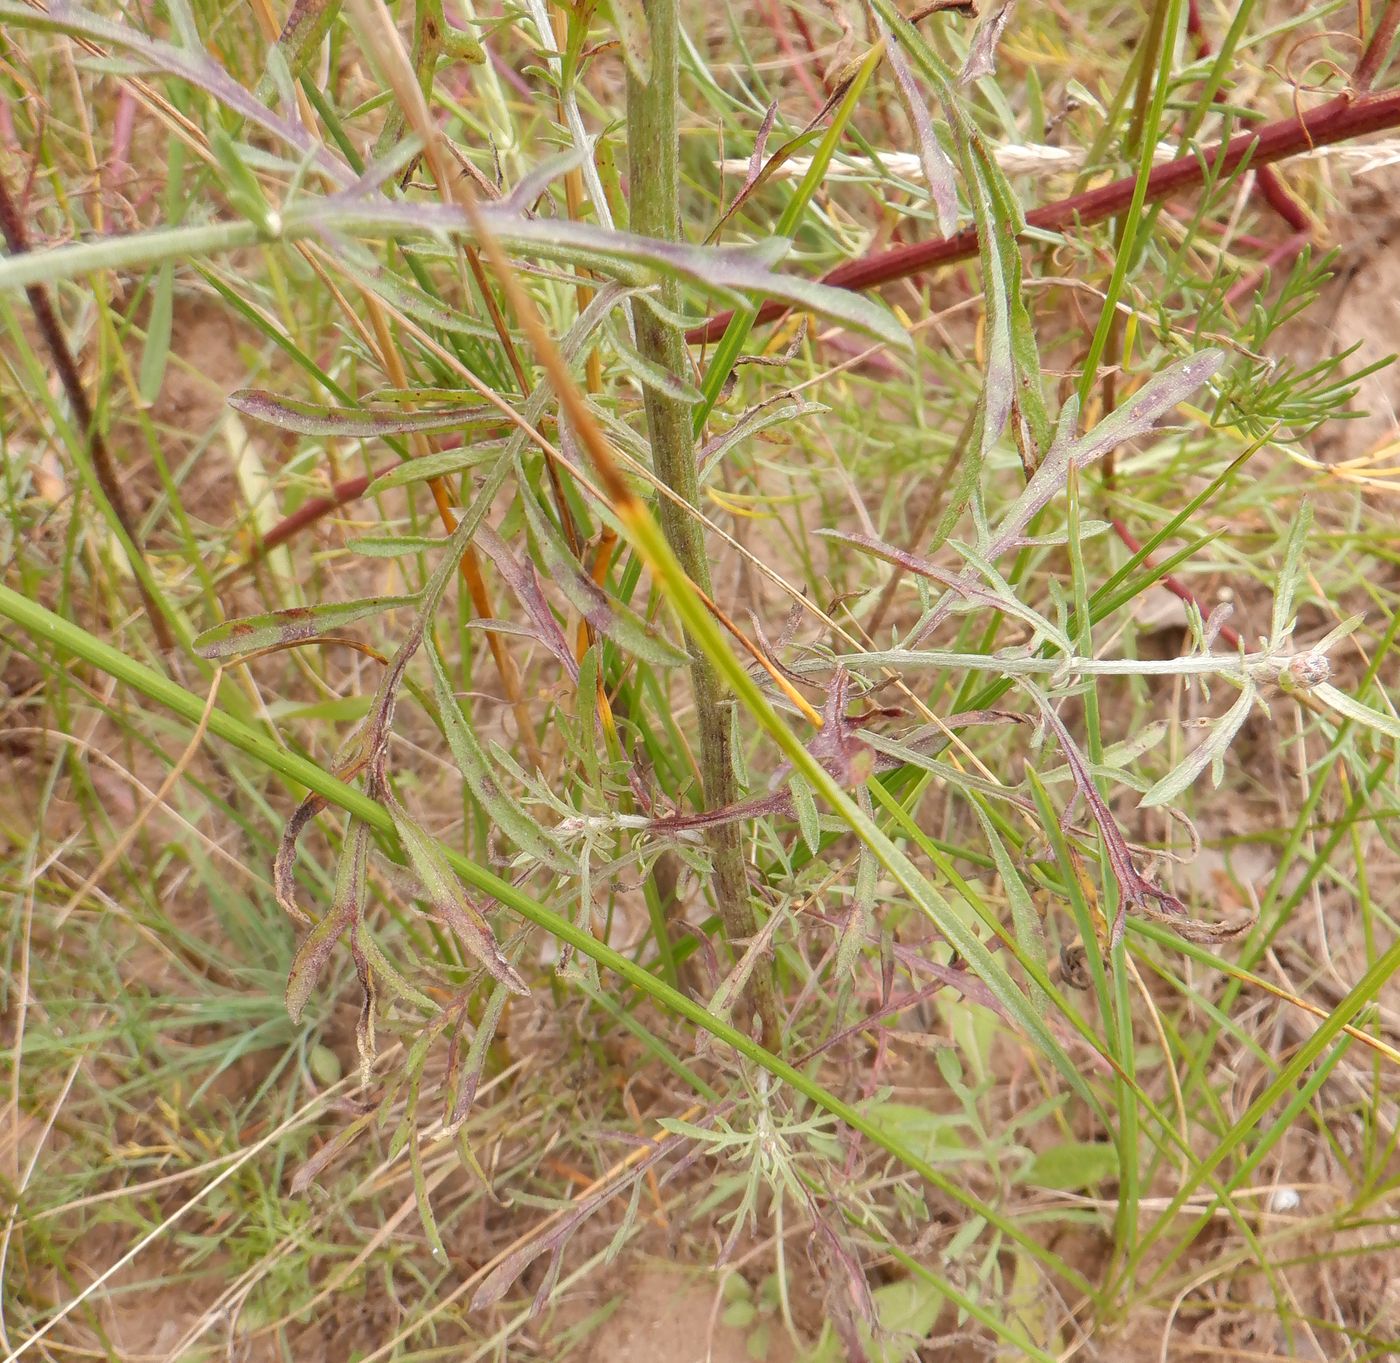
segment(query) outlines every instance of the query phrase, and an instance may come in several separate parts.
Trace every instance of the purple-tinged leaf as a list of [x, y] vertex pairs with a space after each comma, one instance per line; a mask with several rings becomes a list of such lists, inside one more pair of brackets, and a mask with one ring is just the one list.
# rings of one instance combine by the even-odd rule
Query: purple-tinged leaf
[[529, 170], [497, 204], [501, 210], [524, 217], [532, 211], [536, 203], [546, 192], [551, 184], [582, 164], [586, 157], [587, 147], [581, 149], [574, 147], [543, 160]]
[[596, 632], [614, 641], [625, 651], [656, 666], [675, 667], [686, 665], [688, 659], [684, 651], [662, 638], [631, 610], [610, 596], [579, 565], [530, 496], [521, 499], [528, 523], [556, 586]]
[[[481, 1283], [471, 1301], [471, 1310], [482, 1310], [499, 1302], [533, 1261], [546, 1251], [557, 1256], [580, 1225], [621, 1191], [633, 1185], [663, 1159], [675, 1152], [684, 1143], [684, 1137], [673, 1134], [662, 1140], [649, 1142], [651, 1152], [627, 1169], [623, 1175], [567, 1210], [562, 1210], [550, 1216], [537, 1236], [507, 1253]], [[663, 1122], [669, 1128], [678, 1124], [672, 1122]]]
[[996, 49], [1002, 35], [1015, 9], [1015, 0], [1004, 0], [982, 16], [974, 33], [967, 58], [959, 78], [959, 84], [967, 84], [983, 76], [994, 74], [996, 69]]
[[1110, 870], [1119, 891], [1118, 909], [1111, 930], [1109, 946], [1114, 949], [1122, 939], [1128, 905], [1147, 911], [1159, 910], [1175, 919], [1190, 919], [1187, 908], [1177, 897], [1146, 880], [1137, 870], [1127, 842], [1097, 788], [1087, 762], [1047, 698], [1034, 687], [1031, 691], [1068, 764], [1078, 795], [1083, 799], [1098, 829]]
[[[1030, 521], [1065, 488], [1071, 467], [1082, 471], [1124, 442], [1147, 434], [1174, 408], [1217, 372], [1225, 358], [1223, 350], [1208, 348], [1171, 365], [1154, 375], [1129, 399], [1084, 436], [1073, 436], [1079, 409], [1077, 398], [1070, 398], [1061, 411], [1054, 440], [1031, 479], [979, 551], [991, 563], [1020, 546]], [[918, 627], [911, 642], [915, 647], [924, 641], [950, 613], [953, 602], [946, 595]], [[975, 581], [975, 573], [968, 571], [959, 580]]]
[[[888, 309], [856, 293], [819, 283], [803, 275], [776, 272], [770, 267], [792, 247], [789, 241], [775, 238], [743, 247], [697, 247], [561, 219], [524, 219], [493, 206], [480, 210], [488, 228], [506, 249], [522, 255], [533, 254], [566, 263], [584, 265], [603, 276], [631, 284], [644, 282], [646, 270], [680, 278], [707, 292], [735, 296], [772, 297], [871, 335], [903, 351], [909, 346], [908, 334]], [[463, 211], [451, 205], [340, 194], [314, 203], [308, 201], [283, 215], [283, 237], [304, 235], [313, 230], [372, 236], [391, 229], [431, 236], [471, 237], [471, 229]]]
[[366, 439], [414, 433], [433, 433], [465, 431], [484, 424], [498, 426], [505, 420], [495, 407], [480, 405], [416, 412], [405, 411], [400, 407], [385, 408], [335, 407], [279, 397], [259, 389], [243, 389], [230, 394], [227, 404], [242, 414], [265, 424], [301, 435]]
[[200, 634], [193, 643], [194, 650], [206, 659], [221, 659], [274, 646], [284, 646], [313, 639], [361, 619], [393, 609], [419, 604], [417, 596], [389, 596], [287, 609], [224, 622]]
[[1065, 487], [1071, 465], [1081, 472], [1122, 443], [1146, 435], [1172, 410], [1216, 373], [1226, 358], [1223, 351], [1209, 347], [1171, 365], [1154, 375], [1129, 399], [1082, 437], [1072, 438], [1072, 427], [1079, 408], [1074, 400], [1067, 404], [1054, 441], [1042, 464], [992, 536], [985, 556], [993, 560], [1018, 546], [1029, 522]]
[[808, 745], [808, 750], [842, 786], [848, 789], [860, 786], [874, 773], [875, 755], [872, 749], [856, 735], [856, 726], [847, 714], [850, 689], [850, 673], [843, 667], [838, 666], [830, 685], [823, 711], [823, 726]]
[[349, 929], [361, 920], [364, 912], [369, 841], [369, 828], [362, 820], [352, 818], [346, 846], [341, 851], [336, 884], [331, 906], [298, 948], [288, 975], [285, 994], [286, 1009], [293, 1021], [299, 1021], [302, 1012], [331, 955], [337, 940]]
[[887, 39], [885, 55], [895, 79], [901, 102], [914, 129], [920, 162], [928, 189], [936, 209], [940, 231], [946, 236], [953, 236], [958, 228], [958, 203], [953, 164], [937, 141], [924, 94], [919, 88], [898, 39], [877, 18], [877, 23]]
[[471, 901], [445, 859], [439, 846], [412, 818], [387, 787], [382, 792], [401, 842], [435, 912], [452, 931], [464, 948], [497, 980], [517, 994], [528, 995], [528, 986], [500, 951], [487, 920]]
[[826, 1301], [833, 1327], [845, 1350], [847, 1363], [868, 1363], [869, 1358], [861, 1338], [862, 1330], [869, 1336], [877, 1329], [877, 1314], [866, 1277], [855, 1254], [830, 1224], [812, 1194], [804, 1189], [814, 1229], [808, 1239], [808, 1253], [826, 1290]]
[[538, 573], [532, 560], [520, 561], [490, 526], [483, 523], [478, 529], [474, 542], [491, 560], [501, 577], [534, 623], [535, 635], [564, 667], [571, 679], [577, 682], [579, 674], [577, 661], [545, 597]]

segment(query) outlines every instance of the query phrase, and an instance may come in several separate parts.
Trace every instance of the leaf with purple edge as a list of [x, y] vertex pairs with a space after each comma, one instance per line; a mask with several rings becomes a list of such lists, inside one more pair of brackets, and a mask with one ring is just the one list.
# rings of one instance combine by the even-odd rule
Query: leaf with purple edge
[[617, 643], [623, 650], [657, 666], [670, 667], [684, 666], [688, 660], [685, 652], [657, 634], [635, 613], [610, 596], [582, 570], [531, 497], [526, 495], [521, 500], [530, 529], [556, 585], [594, 630]]
[[470, 900], [445, 859], [437, 842], [416, 823], [388, 789], [382, 792], [402, 845], [432, 907], [469, 953], [496, 979], [518, 994], [528, 995], [528, 986], [500, 951], [487, 920]]
[[352, 818], [346, 844], [340, 855], [336, 884], [331, 904], [324, 916], [314, 926], [298, 948], [289, 971], [285, 993], [285, 1002], [288, 1014], [294, 1022], [299, 1021], [305, 1006], [328, 961], [339, 938], [362, 918], [364, 912], [369, 841], [369, 828], [362, 820]]

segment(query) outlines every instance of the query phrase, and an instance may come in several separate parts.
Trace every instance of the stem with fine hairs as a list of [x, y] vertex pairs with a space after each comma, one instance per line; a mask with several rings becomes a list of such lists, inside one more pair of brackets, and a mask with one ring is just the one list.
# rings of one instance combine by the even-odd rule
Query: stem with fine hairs
[[[631, 230], [671, 242], [679, 238], [678, 0], [649, 0], [650, 80], [644, 84], [628, 66], [627, 107]], [[686, 505], [662, 499], [658, 508], [663, 534], [688, 577], [707, 598], [713, 594], [703, 531], [691, 509], [699, 504], [697, 456], [689, 408], [677, 398], [648, 384], [643, 392], [654, 470]], [[687, 635], [691, 679], [699, 727], [701, 772], [705, 807], [715, 809], [737, 803], [739, 794], [731, 749], [732, 700], [725, 697], [716, 669], [694, 641]], [[709, 832], [716, 902], [731, 951], [740, 957], [757, 930], [738, 825], [721, 823]], [[648, 361], [681, 378], [688, 372], [684, 334], [647, 306], [634, 309], [637, 348]], [[761, 961], [750, 977], [748, 996], [760, 1018], [766, 1046], [778, 1050], [781, 1034], [772, 967]], [[663, 310], [673, 315], [681, 310], [679, 284], [665, 277], [656, 285]]]

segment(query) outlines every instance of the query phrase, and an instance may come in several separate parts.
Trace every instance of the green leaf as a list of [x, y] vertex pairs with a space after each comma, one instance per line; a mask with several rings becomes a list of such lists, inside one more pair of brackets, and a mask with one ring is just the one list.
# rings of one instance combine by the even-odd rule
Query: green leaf
[[565, 874], [578, 874], [578, 865], [521, 805], [501, 789], [486, 754], [461, 709], [436, 642], [429, 638], [426, 649], [432, 675], [433, 689], [444, 731], [455, 761], [473, 795], [490, 816], [493, 824], [523, 852], [537, 861]]
[[297, 607], [227, 621], [200, 634], [193, 642], [194, 651], [206, 659], [220, 659], [276, 645], [286, 645], [316, 638], [364, 618], [393, 609], [419, 604], [417, 596], [385, 596], [324, 605]]
[[[862, 1323], [857, 1327], [872, 1363], [913, 1363], [936, 1325], [944, 1307], [944, 1297], [929, 1283], [917, 1278], [907, 1278], [875, 1288], [871, 1294], [879, 1330], [873, 1333]], [[816, 1347], [802, 1356], [802, 1363], [842, 1363], [848, 1356], [829, 1324]]]
[[620, 37], [624, 59], [634, 78], [643, 85], [649, 84], [651, 79], [649, 26], [642, 0], [602, 0], [601, 9], [612, 22]]
[[810, 786], [802, 777], [794, 773], [788, 779], [789, 790], [793, 799], [795, 813], [804, 842], [814, 855], [820, 850], [821, 834], [817, 808]]
[[1117, 1178], [1119, 1173], [1119, 1162], [1116, 1148], [1110, 1142], [1067, 1142], [1049, 1147], [1037, 1154], [1021, 1181], [1029, 1185], [1065, 1191], [1088, 1189]]
[[366, 490], [365, 497], [370, 498], [393, 488], [410, 485], [435, 478], [454, 476], [466, 470], [495, 460], [501, 456], [505, 442], [488, 441], [471, 446], [421, 456], [405, 461], [373, 481]]
[[482, 964], [493, 977], [519, 995], [528, 995], [528, 987], [510, 963], [501, 953], [486, 919], [468, 897], [447, 862], [438, 843], [417, 824], [392, 794], [386, 791], [386, 803], [401, 842], [432, 906], [464, 948]]
[[1247, 719], [1257, 694], [1256, 685], [1246, 680], [1238, 698], [1224, 716], [1214, 722], [1208, 735], [1179, 765], [1150, 788], [1139, 803], [1144, 807], [1154, 807], [1169, 803], [1186, 790], [1208, 766], [1222, 757]]
[[174, 271], [173, 262], [167, 261], [159, 268], [147, 325], [147, 333], [138, 375], [138, 390], [145, 403], [153, 403], [160, 393], [168, 360], [172, 331]]

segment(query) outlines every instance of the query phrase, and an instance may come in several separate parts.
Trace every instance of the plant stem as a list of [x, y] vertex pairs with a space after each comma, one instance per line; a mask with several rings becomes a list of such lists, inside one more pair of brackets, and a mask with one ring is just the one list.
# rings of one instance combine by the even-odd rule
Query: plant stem
[[[649, 0], [646, 6], [650, 33], [650, 80], [644, 83], [628, 68], [627, 101], [631, 227], [634, 232], [668, 241], [679, 240], [678, 31], [677, 0]], [[699, 494], [695, 440], [689, 408], [679, 399], [648, 384], [645, 391], [645, 407], [655, 473], [685, 502], [685, 506], [663, 498], [658, 509], [665, 538], [689, 579], [707, 596], [713, 595], [702, 526], [690, 510], [698, 505]], [[725, 698], [715, 667], [687, 632], [691, 679], [699, 726], [701, 771], [705, 808], [712, 809], [736, 803], [740, 796], [731, 751], [732, 701]], [[730, 949], [738, 956], [757, 931], [738, 826], [729, 824], [714, 827], [708, 835], [713, 862], [716, 901]], [[682, 331], [644, 305], [634, 309], [637, 346], [644, 357], [679, 378], [688, 372], [688, 360]], [[751, 978], [749, 1000], [759, 1014], [766, 1045], [777, 1050], [781, 1034], [772, 970], [760, 965]], [[665, 277], [656, 285], [662, 309], [675, 315], [682, 308], [678, 281]]]
[[[84, 442], [96, 485], [110, 506], [134, 574], [143, 605], [161, 651], [168, 654], [176, 648], [176, 638], [142, 552], [137, 525], [80, 376], [76, 362], [45, 289], [33, 282], [25, 290], [35, 321], [70, 404], [80, 440]], [[29, 241], [20, 209], [11, 197], [4, 177], [0, 175], [0, 231], [11, 255], [28, 253]]]
[[[1248, 156], [1250, 167], [1256, 169], [1308, 151], [1400, 125], [1400, 89], [1380, 94], [1338, 97], [1317, 108], [1238, 135], [1223, 147], [1218, 144], [1156, 166], [1147, 179], [1145, 202], [1156, 203], [1176, 193], [1200, 188], [1210, 172], [1228, 176]], [[975, 257], [979, 249], [976, 228], [967, 228], [953, 235], [873, 253], [831, 269], [819, 282], [860, 293], [943, 265]], [[1124, 211], [1132, 201], [1139, 179], [1136, 174], [1027, 212], [1026, 226], [1048, 232], [1063, 232], [1099, 223]], [[724, 311], [686, 334], [693, 344], [717, 339], [723, 334], [733, 314]], [[751, 325], [766, 323], [788, 312], [789, 304], [772, 299], [759, 309]]]

